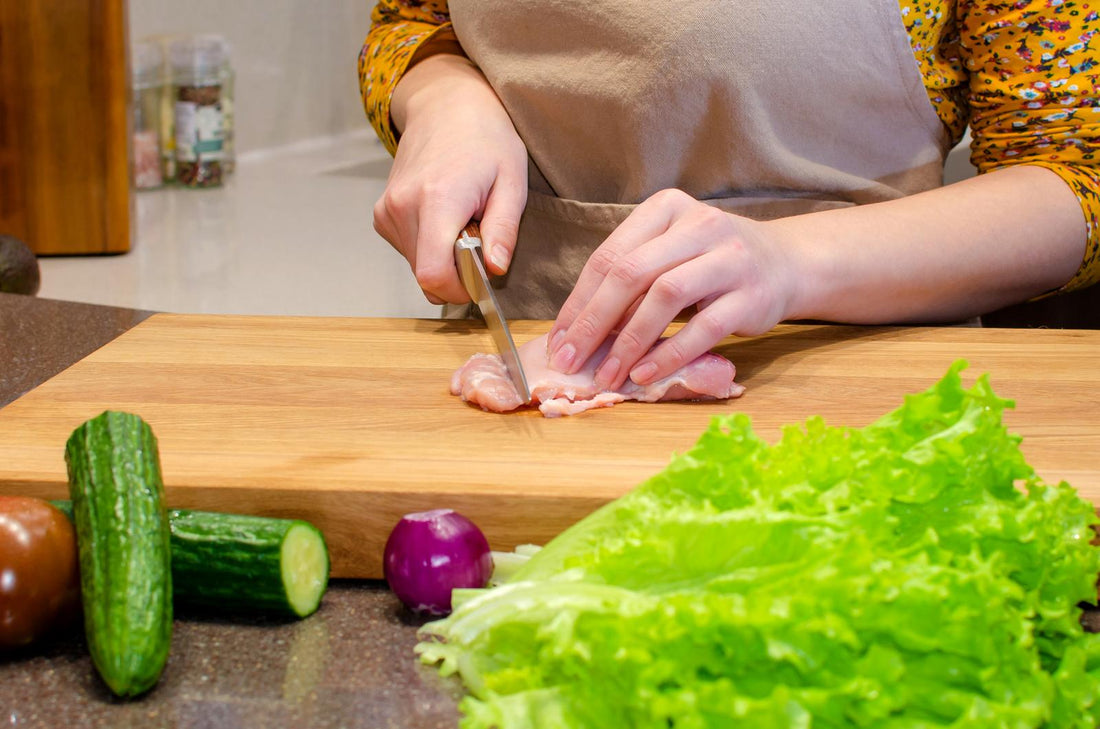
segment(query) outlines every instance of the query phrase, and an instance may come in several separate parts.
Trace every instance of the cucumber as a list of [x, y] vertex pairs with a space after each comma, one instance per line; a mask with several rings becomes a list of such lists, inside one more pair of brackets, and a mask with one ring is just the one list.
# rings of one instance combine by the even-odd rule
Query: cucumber
[[[327, 586], [329, 571], [329, 558], [323, 535], [317, 528], [305, 521], [198, 511], [168, 510], [171, 539], [171, 550], [174, 597], [179, 604], [245, 611], [271, 611], [306, 617], [318, 608]], [[53, 501], [54, 505], [71, 516], [71, 502]]]
[[172, 631], [172, 591], [169, 532], [156, 439], [146, 421], [130, 413], [107, 411], [77, 427], [68, 440], [65, 451], [79, 555], [86, 638], [95, 668], [113, 693], [121, 697], [132, 697], [148, 691], [158, 680], [167, 661]]
[[186, 603], [232, 609], [277, 611], [303, 617], [310, 615], [317, 609], [327, 586], [330, 565], [326, 546], [322, 533], [306, 521], [206, 512], [174, 510], [169, 512], [173, 575], [179, 600]]

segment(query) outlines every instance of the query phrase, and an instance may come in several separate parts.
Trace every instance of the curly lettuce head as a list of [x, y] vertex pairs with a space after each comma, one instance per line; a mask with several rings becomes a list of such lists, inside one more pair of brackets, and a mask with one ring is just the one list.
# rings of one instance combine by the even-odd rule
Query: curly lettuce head
[[1066, 484], [1045, 485], [1028, 465], [1000, 416], [1013, 403], [996, 397], [984, 375], [969, 389], [962, 386], [959, 361], [928, 391], [907, 397], [901, 407], [861, 430], [827, 426], [819, 417], [787, 429], [773, 446], [756, 437], [744, 415], [716, 418], [694, 446], [645, 483], [560, 534], [501, 587], [457, 593], [452, 616], [424, 627], [418, 651], [424, 661], [459, 674], [472, 694], [463, 702], [464, 728], [520, 729], [539, 727], [975, 727], [1096, 727], [1100, 721], [1100, 637], [1082, 631], [1079, 602], [1095, 600], [1100, 551], [1092, 543], [1095, 510]]

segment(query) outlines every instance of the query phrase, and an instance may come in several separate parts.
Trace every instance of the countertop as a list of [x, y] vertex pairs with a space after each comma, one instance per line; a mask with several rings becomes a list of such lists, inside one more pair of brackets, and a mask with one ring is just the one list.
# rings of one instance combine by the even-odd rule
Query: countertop
[[[415, 661], [412, 651], [420, 621], [406, 612], [381, 581], [333, 581], [319, 611], [305, 620], [294, 621], [265, 617], [177, 613], [169, 662], [159, 684], [141, 699], [125, 702], [112, 698], [95, 673], [79, 626], [23, 654], [0, 657], [0, 724], [15, 727], [170, 727], [234, 729], [248, 727], [369, 727], [373, 729], [439, 729], [456, 727], [461, 686]], [[145, 311], [0, 294], [0, 408], [150, 315]], [[1100, 613], [1087, 611], [1082, 620], [1090, 630], [1100, 629]]]
[[174, 186], [135, 192], [132, 220], [134, 238], [132, 250], [122, 255], [40, 256], [41, 279], [40, 297], [162, 312], [315, 316], [438, 317], [441, 308], [425, 300], [406, 261], [373, 229], [371, 209], [383, 190], [393, 160], [370, 131], [242, 156], [223, 187], [195, 189]]
[[[0, 657], [0, 724], [13, 727], [54, 728], [64, 726], [155, 729], [216, 727], [220, 729], [285, 727], [399, 729], [449, 729], [457, 726], [460, 686], [417, 662], [412, 652], [418, 625], [380, 581], [333, 581], [318, 612], [303, 621], [177, 613], [169, 661], [159, 685], [141, 699], [125, 702], [113, 699], [95, 673], [79, 625], [50, 643], [39, 645], [24, 654]], [[151, 312], [4, 294], [0, 294], [0, 407], [8, 403], [147, 317]]]

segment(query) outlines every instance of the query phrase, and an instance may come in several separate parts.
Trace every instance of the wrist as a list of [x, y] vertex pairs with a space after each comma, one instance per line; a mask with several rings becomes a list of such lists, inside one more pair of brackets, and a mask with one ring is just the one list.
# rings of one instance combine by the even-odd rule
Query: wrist
[[824, 248], [814, 236], [808, 235], [801, 224], [791, 223], [797, 218], [781, 218], [760, 223], [763, 235], [772, 255], [776, 257], [774, 268], [780, 278], [776, 285], [783, 291], [781, 321], [818, 318], [825, 285], [827, 265], [822, 255]]
[[403, 133], [412, 119], [422, 114], [438, 114], [438, 107], [452, 105], [464, 95], [475, 100], [486, 91], [493, 93], [490, 86], [476, 66], [465, 56], [442, 52], [424, 58], [407, 70], [395, 87], [391, 100], [391, 119], [397, 132]]

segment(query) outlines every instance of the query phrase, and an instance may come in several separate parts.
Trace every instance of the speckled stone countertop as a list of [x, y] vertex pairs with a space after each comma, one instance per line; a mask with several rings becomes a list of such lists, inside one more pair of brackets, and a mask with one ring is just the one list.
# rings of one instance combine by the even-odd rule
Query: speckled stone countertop
[[[23, 654], [0, 656], [0, 726], [52, 729], [69, 726], [118, 729], [284, 728], [451, 729], [457, 725], [460, 686], [417, 663], [412, 652], [419, 622], [407, 614], [381, 581], [333, 581], [318, 612], [302, 621], [177, 613], [168, 664], [158, 685], [141, 699], [125, 702], [113, 698], [94, 672], [79, 626]], [[149, 316], [148, 312], [0, 294], [0, 407], [8, 403]]]

